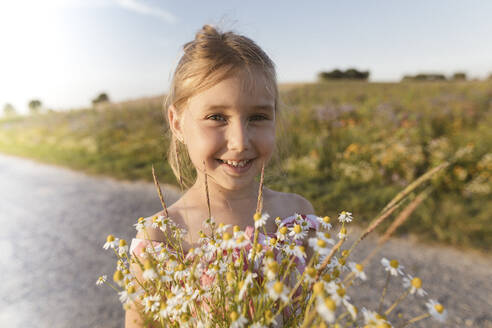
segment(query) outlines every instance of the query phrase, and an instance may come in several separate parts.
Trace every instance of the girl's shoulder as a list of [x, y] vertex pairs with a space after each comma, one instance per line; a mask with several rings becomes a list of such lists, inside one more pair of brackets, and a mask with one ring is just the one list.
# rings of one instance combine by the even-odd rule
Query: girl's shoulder
[[278, 213], [275, 215], [284, 218], [291, 216], [295, 213], [304, 214], [314, 214], [315, 212], [313, 207], [311, 203], [306, 199], [302, 196], [294, 193], [281, 192], [272, 190], [268, 190], [268, 207], [270, 208], [265, 208], [265, 211], [273, 213]]

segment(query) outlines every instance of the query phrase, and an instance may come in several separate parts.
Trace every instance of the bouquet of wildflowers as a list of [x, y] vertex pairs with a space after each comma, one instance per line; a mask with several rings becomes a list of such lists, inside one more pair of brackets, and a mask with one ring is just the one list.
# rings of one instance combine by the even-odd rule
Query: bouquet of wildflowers
[[[211, 215], [204, 222], [204, 229], [199, 240], [199, 247], [184, 251], [182, 241], [186, 231], [170, 219], [155, 173], [154, 180], [166, 215], [138, 219], [136, 226], [138, 231], [150, 226], [161, 229], [166, 238], [166, 243], [148, 241], [137, 253], [135, 248], [129, 253], [126, 241], [109, 235], [103, 248], [112, 249], [118, 258], [117, 267], [113, 277], [115, 286], [104, 275], [98, 279], [97, 284], [107, 284], [117, 291], [125, 309], [137, 302], [140, 306], [140, 314], [146, 324], [163, 327], [393, 327], [405, 327], [429, 317], [445, 322], [447, 310], [432, 298], [426, 300], [427, 311], [416, 317], [407, 317], [403, 314], [395, 315], [394, 310], [411, 294], [425, 301], [426, 293], [421, 279], [404, 273], [402, 265], [395, 259], [381, 258], [381, 265], [387, 273], [386, 283], [379, 299], [365, 307], [354, 303], [350, 295], [355, 280], [368, 281], [363, 268], [394, 231], [433, 190], [428, 186], [409, 202], [405, 200], [409, 195], [438, 172], [450, 165], [447, 161], [426, 173], [408, 186], [393, 199], [350, 246], [346, 247], [348, 227], [353, 218], [352, 213], [342, 210], [335, 223], [327, 216], [303, 215], [295, 214], [287, 219], [271, 218], [261, 210], [263, 169], [261, 175], [257, 209], [253, 218], [254, 226], [243, 231], [236, 226], [218, 224]], [[404, 204], [406, 205], [381, 238], [379, 245], [366, 259], [358, 263], [351, 261], [351, 255], [355, 247], [371, 232]], [[388, 308], [382, 308], [389, 281], [395, 277], [401, 279], [403, 290]], [[267, 220], [275, 220], [277, 231], [273, 234], [266, 234], [265, 227]], [[138, 265], [143, 273], [140, 281], [131, 270], [130, 264]]]

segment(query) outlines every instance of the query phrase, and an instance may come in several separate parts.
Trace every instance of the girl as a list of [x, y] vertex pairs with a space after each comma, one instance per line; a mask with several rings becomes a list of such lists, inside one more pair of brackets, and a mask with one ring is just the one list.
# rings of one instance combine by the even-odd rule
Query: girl
[[[203, 220], [209, 217], [205, 186], [205, 173], [207, 177], [208, 192], [210, 196], [210, 211], [218, 223], [237, 225], [243, 230], [252, 225], [257, 203], [259, 184], [255, 179], [261, 171], [262, 165], [267, 166], [275, 150], [275, 140], [278, 111], [278, 92], [274, 64], [261, 48], [247, 37], [230, 32], [223, 33], [206, 24], [196, 35], [195, 40], [184, 44], [184, 53], [175, 70], [165, 107], [171, 134], [171, 141], [168, 157], [172, 168], [179, 181], [188, 188], [181, 198], [168, 208], [169, 217], [180, 226], [187, 230], [185, 250], [197, 245]], [[274, 191], [263, 187], [263, 213], [267, 213], [273, 218], [279, 217], [291, 221], [296, 213], [315, 215], [311, 203], [299, 195]], [[140, 231], [132, 241], [131, 250], [141, 250], [148, 242], [145, 238], [160, 242], [166, 241], [161, 230], [149, 228]], [[142, 327], [138, 314], [131, 308], [126, 311], [126, 327]], [[278, 229], [272, 218], [267, 222], [266, 231], [273, 233]], [[141, 272], [137, 265], [133, 265], [137, 278], [141, 278]], [[164, 214], [160, 212], [150, 217]]]

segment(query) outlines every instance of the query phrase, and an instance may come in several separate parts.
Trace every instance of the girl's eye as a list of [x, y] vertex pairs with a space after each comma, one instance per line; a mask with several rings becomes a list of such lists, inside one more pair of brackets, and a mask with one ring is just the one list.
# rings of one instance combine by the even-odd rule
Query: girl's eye
[[223, 120], [223, 117], [221, 115], [215, 114], [213, 115], [211, 115], [207, 118], [215, 121], [219, 121]]
[[253, 117], [252, 115], [252, 120], [256, 121], [257, 120], [263, 120], [267, 119], [265, 116], [261, 115], [254, 115]]

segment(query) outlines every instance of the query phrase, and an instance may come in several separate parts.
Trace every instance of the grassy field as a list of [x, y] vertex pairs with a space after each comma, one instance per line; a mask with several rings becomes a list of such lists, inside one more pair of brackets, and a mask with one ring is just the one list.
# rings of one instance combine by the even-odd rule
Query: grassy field
[[[473, 150], [430, 182], [434, 191], [414, 213], [410, 221], [400, 228], [400, 233], [411, 232], [426, 240], [489, 251], [492, 247], [492, 81], [468, 82], [373, 83], [357, 82], [330, 82], [314, 84], [294, 84], [281, 87], [283, 122], [278, 132], [282, 160], [273, 162], [267, 180], [269, 186], [275, 189], [299, 193], [312, 201], [317, 213], [333, 215], [344, 209], [352, 212], [357, 220], [366, 221], [373, 217], [393, 196], [418, 176], [452, 156], [458, 150], [468, 146]], [[0, 121], [0, 151], [67, 166], [94, 174], [101, 174], [123, 179], [142, 179], [151, 181], [151, 165], [154, 164], [161, 182], [177, 184], [165, 159], [167, 140], [165, 124], [161, 111], [162, 96], [98, 108], [4, 119]]]

